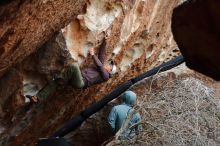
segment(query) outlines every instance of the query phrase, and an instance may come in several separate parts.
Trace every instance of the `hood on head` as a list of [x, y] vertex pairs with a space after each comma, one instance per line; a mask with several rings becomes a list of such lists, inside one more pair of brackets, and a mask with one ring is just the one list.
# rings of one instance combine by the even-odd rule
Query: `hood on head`
[[132, 91], [127, 91], [122, 95], [122, 99], [125, 104], [130, 106], [134, 106], [134, 105], [136, 101], [136, 94]]

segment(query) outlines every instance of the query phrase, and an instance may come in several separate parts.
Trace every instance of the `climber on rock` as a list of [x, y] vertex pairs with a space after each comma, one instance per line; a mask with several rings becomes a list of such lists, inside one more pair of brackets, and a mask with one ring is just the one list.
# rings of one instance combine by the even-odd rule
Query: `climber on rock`
[[62, 70], [59, 76], [58, 76], [53, 80], [48, 83], [45, 87], [38, 92], [36, 96], [31, 96], [27, 95], [26, 97], [30, 99], [32, 103], [33, 102], [37, 102], [42, 100], [46, 98], [56, 91], [57, 87], [60, 85], [70, 85], [74, 87], [75, 88], [86, 88], [99, 83], [107, 81], [110, 77], [116, 73], [116, 67], [112, 61], [108, 64], [104, 64], [106, 48], [106, 42], [105, 38], [104, 38], [100, 47], [99, 50], [98, 56], [95, 55], [94, 48], [89, 49], [89, 52], [93, 59], [94, 64], [88, 67], [81, 70], [80, 69], [78, 65], [79, 64], [72, 64]]
[[[130, 91], [126, 91], [122, 96], [122, 101], [124, 102], [120, 105], [114, 106], [111, 111], [108, 117], [108, 122], [111, 128], [113, 133], [116, 134], [119, 130], [120, 132], [120, 138], [123, 139], [128, 139], [132, 138], [140, 132], [142, 128], [140, 114], [132, 109], [135, 106], [136, 102], [136, 95], [134, 92]], [[128, 123], [127, 129], [125, 123], [126, 120]]]

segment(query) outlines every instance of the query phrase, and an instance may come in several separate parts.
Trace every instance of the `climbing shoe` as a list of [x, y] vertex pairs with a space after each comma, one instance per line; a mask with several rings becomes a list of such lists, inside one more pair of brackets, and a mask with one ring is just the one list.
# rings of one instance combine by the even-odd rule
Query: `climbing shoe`
[[29, 95], [25, 95], [26, 98], [30, 99], [30, 102], [34, 103], [38, 103], [39, 101], [38, 97]]

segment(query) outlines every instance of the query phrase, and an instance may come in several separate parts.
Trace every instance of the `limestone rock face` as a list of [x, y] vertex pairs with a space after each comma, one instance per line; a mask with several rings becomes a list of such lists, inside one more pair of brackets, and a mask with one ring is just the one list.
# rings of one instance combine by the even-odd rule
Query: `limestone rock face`
[[0, 5], [0, 61], [0, 77], [11, 67], [20, 62], [29, 55], [34, 52], [44, 43], [57, 31], [58, 31], [66, 25], [79, 14], [83, 12], [87, 0], [78, 0], [68, 1], [70, 0], [60, 1], [43, 0], [37, 1], [26, 0], [24, 1], [12, 1], [2, 5]]
[[[19, 48], [23, 48], [27, 53], [23, 55], [19, 55], [8, 64], [2, 63], [7, 67], [3, 69], [3, 72], [13, 64], [17, 63], [18, 72], [22, 74], [23, 87], [15, 86], [19, 89], [24, 90], [25, 94], [36, 94], [44, 85], [47, 81], [52, 79], [54, 75], [62, 69], [66, 62], [77, 62], [82, 68], [88, 66], [91, 62], [91, 56], [87, 54], [90, 47], [95, 47], [96, 54], [101, 41], [106, 35], [107, 43], [106, 62], [110, 59], [114, 60], [118, 68], [117, 74], [107, 82], [84, 89], [74, 89], [71, 87], [60, 88], [48, 99], [37, 105], [31, 105], [21, 106], [9, 121], [14, 121], [6, 123], [6, 127], [1, 137], [1, 141], [10, 145], [25, 145], [32, 146], [39, 137], [48, 137], [72, 117], [93, 103], [97, 101], [107, 94], [123, 82], [144, 72], [180, 54], [172, 35], [171, 30], [171, 20], [172, 10], [183, 1], [179, 0], [159, 0], [155, 1], [139, 0], [89, 0], [84, 8], [84, 12], [73, 8], [74, 12], [72, 22], [62, 29], [60, 33], [46, 34], [47, 38], [42, 36], [41, 32], [38, 32], [36, 42], [30, 45], [31, 50], [25, 50], [27, 47], [23, 46], [23, 40]], [[37, 29], [35, 29], [27, 34], [34, 35], [37, 33]], [[19, 49], [15, 49], [19, 52], [11, 52], [20, 54], [25, 53]], [[39, 47], [38, 51], [29, 56], [28, 55]], [[6, 56], [14, 57], [9, 52]], [[30, 35], [25, 35], [26, 39], [30, 38]], [[42, 47], [41, 45], [47, 40], [48, 40]], [[65, 41], [61, 38], [63, 34]], [[47, 31], [46, 26], [43, 32]], [[99, 140], [99, 144], [104, 141]], [[68, 13], [71, 8], [68, 7]], [[18, 34], [12, 34], [16, 37]], [[26, 23], [22, 24], [26, 27]], [[6, 77], [2, 77], [2, 81]], [[48, 3], [51, 1], [45, 1]], [[7, 58], [4, 60], [7, 62]]]
[[25, 88], [24, 89], [24, 94], [33, 95], [34, 95], [45, 85], [48, 80], [52, 80], [53, 76], [57, 75], [62, 69], [65, 62], [68, 61], [68, 55], [70, 56], [69, 52], [67, 51], [66, 46], [65, 40], [62, 34], [63, 33], [57, 33], [40, 48], [37, 53], [30, 56], [26, 59], [19, 65], [24, 78], [23, 83]]
[[[15, 114], [12, 112], [15, 112], [16, 108], [23, 105], [24, 101], [23, 100], [25, 99], [20, 96], [23, 94], [22, 88], [23, 88], [22, 80], [23, 82], [22, 74], [16, 69], [12, 69], [4, 75], [0, 82], [0, 88], [1, 86], [0, 93], [0, 112], [0, 116], [2, 117], [4, 113], [4, 112], [9, 114], [7, 115]], [[4, 111], [2, 111], [3, 109], [1, 108], [4, 108]]]

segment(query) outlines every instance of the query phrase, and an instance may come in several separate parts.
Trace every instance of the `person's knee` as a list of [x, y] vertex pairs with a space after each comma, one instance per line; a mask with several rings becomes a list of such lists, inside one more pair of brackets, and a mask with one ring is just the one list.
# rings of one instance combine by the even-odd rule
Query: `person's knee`
[[73, 70], [78, 70], [79, 68], [78, 64], [73, 64], [69, 66], [68, 69]]
[[72, 65], [70, 66], [68, 71], [71, 76], [75, 76], [81, 72], [79, 66], [77, 65]]
[[84, 88], [85, 84], [84, 83], [80, 83], [79, 88]]
[[64, 78], [71, 79], [72, 78], [72, 74], [73, 76], [76, 72], [77, 68], [75, 65], [71, 65], [69, 66], [65, 69]]
[[76, 85], [76, 89], [77, 88], [81, 89], [84, 88], [84, 83], [79, 83]]
[[79, 81], [81, 82], [72, 82], [72, 85], [74, 88], [81, 89], [85, 87], [85, 85], [83, 81]]

